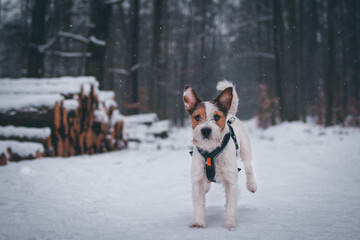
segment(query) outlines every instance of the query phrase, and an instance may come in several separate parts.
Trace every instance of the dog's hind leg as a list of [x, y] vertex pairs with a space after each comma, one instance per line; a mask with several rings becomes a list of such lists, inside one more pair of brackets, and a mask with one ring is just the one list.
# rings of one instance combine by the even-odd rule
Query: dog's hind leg
[[203, 228], [206, 226], [205, 221], [205, 194], [207, 189], [206, 188], [206, 183], [203, 181], [197, 181], [192, 183], [192, 190], [193, 202], [195, 214], [195, 218], [194, 222], [190, 225], [190, 227], [195, 228]]
[[211, 182], [207, 181], [208, 182], [204, 183], [205, 193], [206, 195], [208, 193], [211, 187]]
[[246, 184], [249, 191], [255, 193], [257, 189], [257, 185], [254, 174], [252, 166], [252, 158], [251, 147], [250, 143], [249, 138], [244, 128], [240, 122], [239, 127], [239, 132], [238, 136], [240, 141], [240, 156], [243, 162], [245, 170], [246, 178]]

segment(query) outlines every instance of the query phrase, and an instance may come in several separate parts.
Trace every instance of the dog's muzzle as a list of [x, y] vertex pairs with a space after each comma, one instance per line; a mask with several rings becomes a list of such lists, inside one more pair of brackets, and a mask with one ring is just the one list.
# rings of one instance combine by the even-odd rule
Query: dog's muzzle
[[202, 128], [201, 131], [202, 134], [204, 138], [208, 139], [212, 131], [211, 128], [205, 127], [206, 128]]

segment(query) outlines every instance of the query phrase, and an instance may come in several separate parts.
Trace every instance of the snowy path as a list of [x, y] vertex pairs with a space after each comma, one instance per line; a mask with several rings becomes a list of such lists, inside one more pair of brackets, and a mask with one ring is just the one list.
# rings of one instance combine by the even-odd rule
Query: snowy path
[[[358, 239], [360, 234], [360, 129], [342, 129], [337, 127], [326, 129], [300, 123], [284, 124], [264, 131], [256, 130], [253, 126], [253, 122], [248, 122], [248, 128], [251, 134], [259, 191], [254, 194], [249, 193], [245, 188], [243, 171], [240, 178], [241, 194], [238, 206], [237, 219], [238, 227], [233, 231], [228, 231], [222, 227], [224, 220], [224, 196], [222, 187], [214, 184], [207, 198], [207, 229], [191, 229], [186, 226], [192, 221], [193, 213], [191, 201], [190, 166], [191, 161], [186, 148], [191, 133], [183, 130], [176, 134], [177, 141], [170, 139], [166, 146], [174, 146], [179, 150], [171, 150], [167, 147], [160, 151], [142, 147], [138, 150], [129, 150], [92, 156], [83, 156], [66, 159], [53, 158], [10, 164], [0, 169], [0, 239], [178, 239]], [[183, 149], [177, 148], [184, 145]]]

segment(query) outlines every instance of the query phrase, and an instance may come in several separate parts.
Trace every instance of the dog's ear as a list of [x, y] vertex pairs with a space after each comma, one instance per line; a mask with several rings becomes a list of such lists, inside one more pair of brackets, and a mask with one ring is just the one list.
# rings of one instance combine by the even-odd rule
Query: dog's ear
[[217, 107], [222, 111], [225, 113], [227, 113], [231, 106], [232, 101], [233, 97], [233, 89], [232, 87], [228, 87], [218, 96], [214, 99], [214, 102]]
[[183, 98], [185, 106], [186, 111], [188, 111], [191, 115], [191, 112], [195, 109], [196, 105], [202, 101], [200, 98], [198, 98], [195, 92], [190, 86], [186, 85], [184, 91]]

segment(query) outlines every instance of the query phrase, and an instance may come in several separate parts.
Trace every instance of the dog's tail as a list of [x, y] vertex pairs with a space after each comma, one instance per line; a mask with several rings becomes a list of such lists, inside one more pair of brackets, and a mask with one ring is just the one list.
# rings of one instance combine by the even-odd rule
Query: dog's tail
[[216, 89], [222, 91], [229, 87], [232, 87], [233, 91], [232, 93], [233, 95], [231, 106], [229, 110], [229, 113], [233, 115], [236, 115], [237, 110], [238, 106], [238, 100], [239, 102], [238, 96], [236, 92], [235, 87], [232, 82], [226, 80], [222, 80], [224, 81], [218, 82]]

